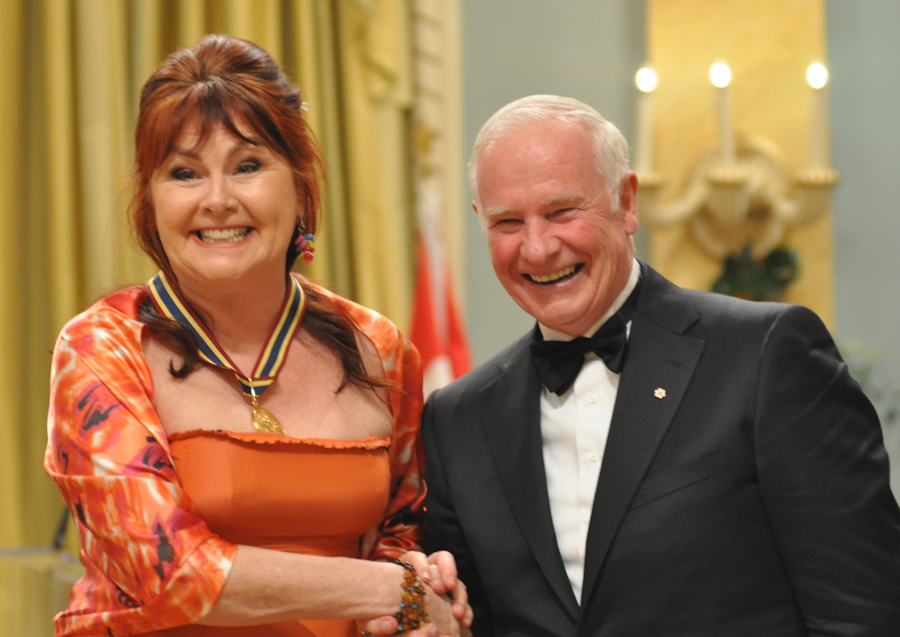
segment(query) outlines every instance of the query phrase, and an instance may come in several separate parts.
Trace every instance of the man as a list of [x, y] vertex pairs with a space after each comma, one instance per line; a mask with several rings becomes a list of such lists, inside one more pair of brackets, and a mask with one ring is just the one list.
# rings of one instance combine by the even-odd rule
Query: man
[[[453, 552], [475, 613], [474, 635], [722, 636], [900, 635], [900, 512], [888, 486], [888, 462], [876, 413], [848, 372], [822, 322], [808, 309], [783, 304], [755, 303], [678, 288], [634, 258], [632, 236], [638, 226], [635, 173], [627, 171], [628, 147], [620, 132], [586, 104], [567, 98], [534, 95], [505, 106], [486, 123], [475, 143], [469, 169], [475, 208], [487, 238], [494, 270], [506, 290], [538, 323], [535, 330], [465, 377], [430, 397], [423, 416], [428, 488], [425, 525], [431, 548]], [[598, 332], [604, 342], [600, 357], [573, 340], [574, 353], [555, 343]]]

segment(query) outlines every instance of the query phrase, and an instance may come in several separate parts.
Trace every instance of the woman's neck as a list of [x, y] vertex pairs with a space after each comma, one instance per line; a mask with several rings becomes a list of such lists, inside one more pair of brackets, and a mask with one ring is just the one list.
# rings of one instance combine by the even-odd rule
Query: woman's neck
[[270, 278], [251, 284], [240, 282], [210, 286], [194, 286], [181, 284], [181, 292], [194, 307], [201, 312], [204, 319], [219, 344], [245, 374], [249, 372], [277, 322], [287, 291], [287, 277]]

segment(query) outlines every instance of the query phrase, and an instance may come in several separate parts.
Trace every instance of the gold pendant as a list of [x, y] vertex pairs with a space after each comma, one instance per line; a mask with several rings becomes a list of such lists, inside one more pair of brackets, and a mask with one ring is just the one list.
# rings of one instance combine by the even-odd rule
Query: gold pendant
[[268, 433], [286, 436], [287, 432], [274, 415], [267, 410], [259, 406], [258, 402], [255, 396], [251, 396], [253, 407], [252, 422], [256, 431], [263, 433]]

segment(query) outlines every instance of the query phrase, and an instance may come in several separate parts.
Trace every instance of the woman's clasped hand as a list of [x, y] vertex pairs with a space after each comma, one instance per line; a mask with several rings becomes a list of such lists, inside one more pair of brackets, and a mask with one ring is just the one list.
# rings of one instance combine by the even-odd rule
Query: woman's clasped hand
[[[468, 627], [473, 623], [473, 613], [468, 601], [465, 584], [457, 578], [456, 564], [452, 554], [446, 551], [440, 551], [427, 556], [421, 552], [411, 551], [403, 555], [403, 561], [413, 566], [426, 587], [426, 603], [428, 607], [429, 623], [412, 633], [420, 637], [435, 637], [447, 635], [469, 635]], [[372, 635], [390, 635], [397, 632], [398, 626], [396, 617], [384, 617], [361, 623], [362, 630]]]

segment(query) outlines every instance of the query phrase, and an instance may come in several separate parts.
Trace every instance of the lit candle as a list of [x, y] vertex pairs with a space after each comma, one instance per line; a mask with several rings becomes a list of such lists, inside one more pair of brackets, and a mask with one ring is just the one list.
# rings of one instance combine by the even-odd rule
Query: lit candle
[[807, 80], [812, 89], [812, 98], [810, 132], [810, 146], [809, 169], [823, 169], [828, 167], [828, 148], [827, 93], [825, 89], [828, 79], [828, 71], [821, 63], [814, 63], [807, 68]]
[[727, 88], [731, 80], [732, 75], [729, 67], [723, 62], [718, 62], [711, 67], [709, 76], [712, 83], [718, 90], [718, 115], [721, 157], [724, 164], [733, 166], [737, 160], [733, 126], [731, 98]]
[[654, 108], [652, 91], [656, 88], [657, 80], [656, 73], [650, 68], [645, 66], [638, 71], [635, 78], [636, 84], [641, 93], [639, 94], [637, 108], [637, 142], [635, 167], [637, 172], [646, 174], [653, 172], [654, 160]]

